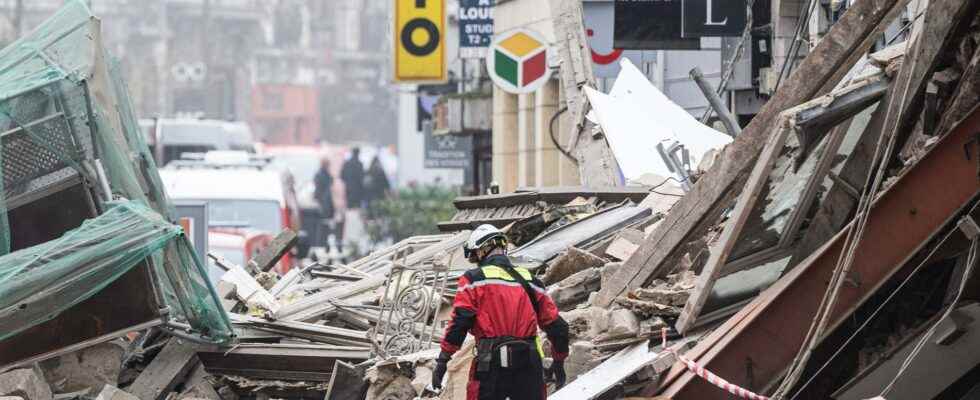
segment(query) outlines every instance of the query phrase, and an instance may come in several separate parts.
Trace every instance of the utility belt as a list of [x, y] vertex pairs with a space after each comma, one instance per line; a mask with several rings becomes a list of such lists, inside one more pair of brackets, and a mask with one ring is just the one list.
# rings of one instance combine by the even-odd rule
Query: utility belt
[[482, 338], [477, 342], [476, 354], [477, 372], [486, 372], [498, 369], [524, 369], [541, 365], [542, 353], [540, 342], [536, 336], [527, 338], [518, 338], [507, 336], [502, 337]]

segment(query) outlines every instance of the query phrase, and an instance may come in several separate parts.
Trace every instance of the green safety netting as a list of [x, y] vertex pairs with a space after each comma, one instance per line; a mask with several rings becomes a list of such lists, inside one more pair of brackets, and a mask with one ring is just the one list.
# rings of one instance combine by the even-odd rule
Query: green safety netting
[[[55, 316], [52, 312], [14, 313], [6, 308], [21, 303], [25, 292], [49, 297], [39, 301], [58, 313], [94, 294], [145, 258], [154, 272], [154, 283], [173, 320], [186, 324], [213, 342], [226, 342], [231, 336], [230, 322], [221, 307], [201, 262], [179, 230], [165, 221], [173, 221], [173, 212], [164, 192], [155, 164], [137, 122], [118, 63], [107, 54], [101, 42], [101, 23], [81, 0], [72, 1], [28, 35], [0, 51], [0, 228], [0, 256], [0, 285], [0, 326], [20, 331]], [[50, 193], [65, 182], [84, 182], [90, 193], [90, 207], [100, 216], [48, 243], [10, 253], [12, 241], [19, 232], [11, 229], [7, 211], [36, 200], [41, 192]], [[78, 253], [66, 253], [53, 242], [95, 242], [97, 237], [110, 238], [100, 226], [125, 218], [144, 228], [157, 225], [155, 239], [119, 253], [121, 258], [99, 258], [88, 252], [112, 249], [116, 241], [104, 240], [95, 245], [77, 247]], [[24, 264], [25, 253], [36, 255], [40, 261]], [[90, 271], [88, 274], [65, 273], [74, 269]], [[6, 328], [0, 334], [0, 340], [9, 336]], [[32, 271], [28, 280], [22, 271]], [[120, 200], [124, 205], [111, 207]]]
[[137, 203], [129, 202], [118, 205], [96, 218], [87, 220], [79, 227], [64, 234], [61, 238], [11, 253], [0, 258], [0, 321], [0, 326], [7, 327], [0, 334], [2, 340], [50, 319], [101, 290], [152, 254], [161, 250], [181, 234], [180, 228], [165, 221], [159, 214]]

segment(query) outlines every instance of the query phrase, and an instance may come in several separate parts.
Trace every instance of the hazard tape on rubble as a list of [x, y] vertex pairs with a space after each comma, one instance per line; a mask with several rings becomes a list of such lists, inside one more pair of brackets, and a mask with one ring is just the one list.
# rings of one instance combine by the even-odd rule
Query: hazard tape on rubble
[[695, 362], [683, 356], [674, 349], [667, 346], [667, 328], [662, 328], [662, 348], [667, 351], [674, 354], [686, 367], [690, 371], [715, 386], [743, 399], [758, 400], [770, 400], [768, 397], [762, 396], [733, 384], [714, 374]]

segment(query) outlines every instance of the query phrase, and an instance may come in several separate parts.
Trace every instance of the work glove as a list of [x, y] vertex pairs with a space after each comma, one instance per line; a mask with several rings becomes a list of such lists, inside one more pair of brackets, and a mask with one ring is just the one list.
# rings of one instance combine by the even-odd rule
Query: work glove
[[547, 379], [556, 383], [556, 389], [562, 388], [566, 383], [567, 378], [564, 366], [564, 360], [553, 360], [552, 365], [545, 371]]
[[442, 382], [445, 375], [447, 371], [447, 367], [448, 363], [452, 356], [444, 351], [442, 351], [436, 361], [436, 366], [433, 372], [432, 377], [431, 387], [437, 391], [442, 390]]

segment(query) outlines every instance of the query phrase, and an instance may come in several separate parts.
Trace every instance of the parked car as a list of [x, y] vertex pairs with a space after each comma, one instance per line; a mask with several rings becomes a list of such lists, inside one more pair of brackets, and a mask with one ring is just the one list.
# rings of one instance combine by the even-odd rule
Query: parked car
[[[275, 236], [285, 228], [297, 229], [300, 225], [296, 196], [286, 176], [275, 170], [266, 168], [263, 161], [251, 159], [249, 155], [222, 153], [208, 153], [201, 159], [178, 159], [159, 171], [169, 198], [173, 199], [203, 201], [208, 202], [209, 222], [209, 247], [214, 248], [215, 242], [212, 233], [236, 234], [243, 235], [247, 230]], [[292, 266], [292, 257], [287, 254], [277, 267], [280, 273], [286, 273]]]
[[180, 159], [184, 153], [205, 153], [211, 151], [242, 151], [254, 154], [255, 148], [252, 132], [248, 125], [242, 122], [203, 119], [183, 118], [158, 118], [154, 119], [142, 119], [138, 122], [158, 166], [162, 167], [174, 160]]

